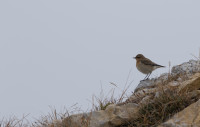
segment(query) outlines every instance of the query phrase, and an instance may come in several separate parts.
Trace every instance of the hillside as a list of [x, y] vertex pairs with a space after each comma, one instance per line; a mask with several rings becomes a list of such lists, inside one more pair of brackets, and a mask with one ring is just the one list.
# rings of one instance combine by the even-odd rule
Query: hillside
[[0, 126], [13, 127], [22, 127], [26, 126], [39, 127], [151, 127], [149, 126], [167, 127], [200, 126], [200, 61], [190, 60], [191, 61], [172, 67], [172, 70], [167, 73], [162, 74], [160, 77], [140, 82], [137, 87], [133, 93], [126, 101], [122, 102], [110, 103], [103, 104], [101, 108], [91, 112], [78, 114], [69, 115], [68, 113], [64, 113], [61, 115], [56, 112], [52, 112], [52, 115], [45, 116], [33, 123], [26, 122], [24, 123], [25, 118], [19, 119], [10, 119], [6, 121], [2, 120]]
[[190, 61], [173, 67], [170, 73], [166, 73], [157, 78], [149, 80], [141, 81], [134, 92], [132, 96], [123, 103], [111, 104], [107, 106], [105, 110], [95, 111], [88, 113], [73, 115], [61, 121], [59, 125], [69, 125], [73, 127], [134, 127], [145, 126], [143, 127], [156, 126], [162, 127], [193, 126], [200, 126], [200, 89], [200, 61], [191, 60]]

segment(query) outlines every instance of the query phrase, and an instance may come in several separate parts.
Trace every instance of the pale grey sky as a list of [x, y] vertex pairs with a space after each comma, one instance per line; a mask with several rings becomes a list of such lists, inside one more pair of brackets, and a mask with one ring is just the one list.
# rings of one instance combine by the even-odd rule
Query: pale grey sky
[[[87, 100], [91, 100], [93, 94], [99, 95], [100, 91], [100, 82], [102, 82], [103, 90], [107, 92], [114, 87], [108, 83], [114, 81], [122, 90], [130, 69], [132, 71], [129, 81], [134, 80], [132, 85], [128, 92], [130, 95], [140, 80], [146, 76], [138, 72], [135, 66], [135, 61], [131, 58], [139, 53], [141, 53], [155, 62], [162, 65], [167, 66], [170, 60], [173, 66], [192, 59], [191, 53], [198, 55], [198, 50], [200, 46], [200, 1], [196, 0], [154, 0], [150, 1], [146, 0], [142, 0], [138, 1], [134, 0], [103, 0], [99, 1], [89, 0], [34, 0], [30, 1], [24, 0], [1, 0], [0, 3], [0, 98], [1, 102], [0, 109], [0, 117], [13, 115], [20, 116], [30, 113], [30, 117], [37, 117], [41, 115], [50, 112], [49, 106], [52, 106], [59, 110], [64, 106], [69, 107], [76, 103], [85, 110], [91, 107], [91, 103]], [[168, 72], [168, 68], [156, 70], [150, 77], [155, 77], [164, 72]], [[117, 88], [116, 97], [121, 91]]]

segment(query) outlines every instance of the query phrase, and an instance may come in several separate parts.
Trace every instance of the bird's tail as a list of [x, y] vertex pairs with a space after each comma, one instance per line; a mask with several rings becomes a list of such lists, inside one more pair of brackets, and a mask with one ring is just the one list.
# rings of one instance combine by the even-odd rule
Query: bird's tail
[[156, 65], [156, 66], [161, 67], [166, 67], [161, 65]]

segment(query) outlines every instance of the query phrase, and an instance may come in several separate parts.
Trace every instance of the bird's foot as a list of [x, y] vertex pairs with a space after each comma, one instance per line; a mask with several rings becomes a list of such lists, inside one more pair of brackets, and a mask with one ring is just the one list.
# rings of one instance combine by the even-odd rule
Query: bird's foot
[[144, 79], [139, 82], [145, 81], [150, 79], [148, 78]]

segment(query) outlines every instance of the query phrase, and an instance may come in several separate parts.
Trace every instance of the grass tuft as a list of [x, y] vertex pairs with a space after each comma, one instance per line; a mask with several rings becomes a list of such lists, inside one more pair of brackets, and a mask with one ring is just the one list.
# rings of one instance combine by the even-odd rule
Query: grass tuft
[[174, 90], [168, 90], [166, 91], [162, 91], [162, 93], [158, 96], [160, 97], [155, 97], [153, 101], [149, 101], [148, 103], [141, 104], [139, 110], [138, 118], [131, 121], [127, 122], [127, 124], [120, 126], [123, 127], [145, 127], [156, 126], [162, 123], [171, 117], [176, 113], [182, 110], [191, 104], [195, 102], [200, 98], [196, 96], [197, 97], [192, 98], [189, 93], [186, 92], [181, 94]]

